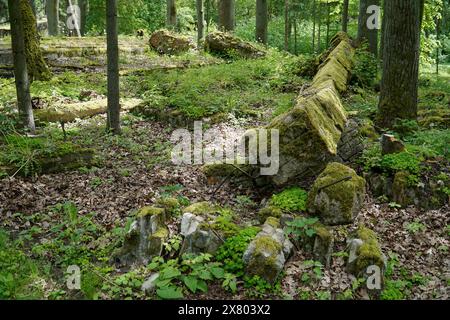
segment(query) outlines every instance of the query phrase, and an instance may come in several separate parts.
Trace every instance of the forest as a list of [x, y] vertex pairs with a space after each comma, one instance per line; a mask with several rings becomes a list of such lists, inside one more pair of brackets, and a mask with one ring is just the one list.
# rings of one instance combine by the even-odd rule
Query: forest
[[0, 0], [0, 300], [448, 300], [450, 296], [450, 0]]

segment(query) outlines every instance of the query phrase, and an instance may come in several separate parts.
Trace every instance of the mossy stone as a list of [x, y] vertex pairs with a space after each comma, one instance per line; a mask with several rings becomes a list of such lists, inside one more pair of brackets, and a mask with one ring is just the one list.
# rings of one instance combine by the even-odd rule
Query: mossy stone
[[[308, 195], [307, 207], [311, 213], [318, 215], [323, 223], [327, 225], [333, 225], [348, 224], [352, 223], [359, 211], [363, 203], [365, 194], [365, 181], [362, 177], [358, 176], [354, 170], [342, 164], [334, 162], [329, 164], [326, 168], [319, 176], [314, 183]], [[342, 180], [350, 177], [350, 180]]]
[[357, 253], [358, 257], [356, 263], [356, 274], [360, 274], [366, 270], [368, 266], [373, 265], [377, 265], [382, 271], [384, 268], [384, 258], [375, 232], [369, 228], [363, 227], [359, 227], [356, 234], [357, 238], [362, 239], [363, 243], [359, 248]]
[[150, 216], [163, 215], [165, 214], [165, 210], [162, 208], [151, 206], [147, 206], [140, 209], [137, 214], [137, 217], [143, 217]]
[[312, 227], [315, 232], [313, 247], [313, 254], [316, 261], [320, 261], [325, 267], [329, 267], [331, 263], [331, 258], [333, 247], [333, 237], [332, 233], [328, 229], [328, 228], [319, 222], [318, 222], [312, 226]]
[[246, 252], [248, 255], [246, 263], [247, 263], [246, 270], [249, 275], [257, 275], [263, 278], [270, 283], [276, 282], [275, 281], [281, 271], [285, 261], [281, 244], [268, 235], [264, 235], [262, 236], [257, 236], [252, 242], [249, 247], [250, 252]]
[[174, 214], [175, 214], [178, 209], [180, 208], [180, 204], [177, 198], [171, 197], [161, 197], [156, 201], [157, 205], [165, 209], [167, 213]]
[[270, 217], [267, 218], [264, 224], [269, 225], [276, 229], [280, 227], [280, 219], [275, 217], [270, 216]]
[[210, 215], [217, 213], [220, 208], [217, 206], [210, 203], [211, 202], [203, 201], [205, 202], [200, 202], [192, 204], [189, 206], [183, 209], [183, 213], [192, 213], [192, 214], [201, 216]]
[[413, 199], [409, 196], [410, 194], [408, 184], [408, 178], [411, 174], [405, 171], [404, 171], [400, 171], [395, 174], [393, 183], [392, 188], [392, 195], [393, 199], [392, 200], [403, 207], [413, 204]]
[[260, 223], [264, 223], [269, 217], [279, 218], [282, 216], [283, 212], [281, 209], [275, 206], [273, 206], [269, 205], [269, 206], [262, 208], [258, 213], [258, 218], [260, 222]]

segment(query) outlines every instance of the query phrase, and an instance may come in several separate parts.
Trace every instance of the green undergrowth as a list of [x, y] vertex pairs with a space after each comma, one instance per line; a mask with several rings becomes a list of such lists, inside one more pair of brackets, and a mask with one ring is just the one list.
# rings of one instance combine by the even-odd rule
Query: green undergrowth
[[[25, 176], [33, 176], [41, 173], [45, 166], [47, 166], [47, 159], [53, 159], [63, 157], [69, 155], [75, 155], [86, 150], [71, 142], [66, 142], [46, 137], [42, 137], [30, 138], [20, 134], [17, 133], [0, 136], [0, 145], [2, 149], [0, 152], [0, 168], [4, 168], [3, 175], [0, 169], [0, 176], [5, 175], [6, 167], [11, 171], [19, 173]], [[67, 163], [67, 166], [71, 166], [72, 164]]]
[[217, 260], [223, 263], [226, 271], [236, 274], [238, 276], [243, 276], [244, 272], [244, 264], [242, 258], [244, 253], [247, 248], [248, 244], [252, 241], [259, 231], [260, 229], [256, 227], [250, 227], [242, 230], [236, 235], [227, 239], [224, 243], [219, 249], [215, 256]]
[[[257, 116], [269, 108], [286, 110], [292, 106], [298, 92], [282, 92], [283, 81], [287, 81], [281, 68], [285, 63], [289, 63], [294, 58], [289, 56], [285, 57], [274, 51], [264, 59], [250, 60], [239, 60], [229, 63], [182, 70], [159, 71], [143, 76], [129, 76], [124, 87], [136, 96], [144, 98], [148, 103], [146, 113], [151, 113], [155, 111], [168, 109], [181, 111], [187, 117], [197, 119], [221, 113], [232, 113], [238, 116]], [[305, 82], [302, 78], [298, 78], [298, 82]]]
[[299, 187], [292, 187], [281, 192], [273, 195], [270, 201], [270, 205], [277, 207], [288, 212], [296, 212], [305, 211], [306, 209], [307, 192]]

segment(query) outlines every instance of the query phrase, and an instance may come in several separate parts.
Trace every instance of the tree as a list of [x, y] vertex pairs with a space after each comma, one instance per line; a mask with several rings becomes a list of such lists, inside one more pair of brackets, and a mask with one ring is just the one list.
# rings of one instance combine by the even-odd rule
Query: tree
[[223, 31], [233, 31], [235, 26], [235, 0], [220, 0], [219, 5], [219, 29]]
[[37, 29], [37, 23], [30, 4], [28, 0], [19, 0], [21, 19], [23, 28], [24, 38], [25, 52], [27, 63], [27, 68], [29, 81], [31, 82], [35, 80], [49, 80], [51, 77], [51, 73], [43, 57], [41, 49], [40, 50], [39, 35]]
[[380, 0], [360, 0], [359, 17], [358, 21], [358, 25], [357, 42], [361, 43], [368, 40], [369, 47], [369, 51], [376, 56], [378, 55], [378, 26], [373, 26], [370, 20], [374, 13], [367, 10], [372, 6], [380, 6]]
[[289, 36], [290, 32], [289, 13], [289, 0], [285, 0], [284, 5], [284, 24], [285, 28], [284, 37], [284, 50], [287, 51], [289, 50]]
[[264, 44], [267, 44], [268, 32], [268, 0], [256, 0], [256, 41], [260, 42]]
[[88, 6], [89, 5], [88, 0], [79, 0], [80, 12], [80, 32], [83, 37], [86, 33], [86, 22], [87, 18]]
[[203, 0], [196, 0], [197, 23], [197, 25], [198, 43], [200, 46], [200, 43], [204, 36], [204, 9]]
[[424, 0], [390, 0], [385, 2], [385, 7], [383, 57], [383, 73], [382, 77], [380, 99], [378, 108], [377, 123], [380, 127], [388, 128], [392, 128], [397, 119], [417, 119], [418, 76], [420, 49], [420, 37], [421, 23], [423, 14]]
[[48, 32], [50, 36], [57, 36], [59, 33], [59, 0], [47, 0], [46, 5], [46, 9], [48, 25]]
[[345, 0], [343, 1], [342, 14], [342, 31], [347, 32], [348, 30], [348, 20], [349, 4], [349, 0]]
[[8, 0], [8, 4], [10, 20], [12, 45], [14, 65], [14, 70], [19, 116], [24, 127], [28, 129], [31, 133], [35, 133], [35, 126], [32, 108], [29, 83], [25, 50], [24, 26], [23, 26], [20, 7], [21, 3], [15, 0]]
[[107, 39], [107, 63], [108, 67], [107, 74], [108, 99], [107, 108], [107, 129], [114, 134], [120, 134], [120, 112], [119, 89], [119, 62], [118, 39], [117, 7], [117, 0], [107, 0], [106, 15]]
[[177, 24], [177, 19], [176, 4], [176, 0], [167, 0], [167, 12], [166, 23], [168, 28], [171, 29], [175, 29]]

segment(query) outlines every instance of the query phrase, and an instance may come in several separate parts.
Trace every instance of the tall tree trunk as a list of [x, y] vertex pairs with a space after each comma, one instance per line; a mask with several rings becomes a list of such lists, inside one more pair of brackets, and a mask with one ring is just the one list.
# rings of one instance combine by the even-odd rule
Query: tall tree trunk
[[268, 0], [256, 0], [256, 41], [260, 42], [264, 44], [267, 44], [268, 32]]
[[348, 20], [349, 4], [349, 0], [345, 0], [343, 1], [342, 14], [342, 31], [347, 32], [348, 32]]
[[59, 33], [59, 0], [47, 0], [46, 3], [47, 22], [48, 24], [48, 32], [50, 36], [57, 36]]
[[219, 5], [219, 29], [222, 31], [233, 31], [235, 26], [235, 0], [220, 0]]
[[79, 1], [80, 13], [80, 32], [82, 36], [85, 36], [86, 32], [86, 25], [88, 9], [88, 4], [89, 6], [88, 0], [77, 0]]
[[388, 128], [392, 128], [397, 119], [417, 119], [418, 80], [419, 61], [420, 51], [420, 31], [423, 12], [424, 0], [389, 0], [385, 2], [385, 21], [383, 55], [383, 74], [381, 84], [381, 89], [377, 119], [377, 124], [381, 127]]
[[24, 27], [22, 23], [20, 4], [20, 2], [16, 0], [8, 0], [8, 4], [11, 30], [11, 36], [14, 65], [14, 71], [18, 108], [21, 121], [24, 127], [34, 134], [35, 130], [35, 126], [32, 108], [30, 92], [30, 87], [27, 69], [27, 65], [25, 51]]
[[43, 57], [39, 41], [40, 37], [37, 30], [36, 20], [28, 0], [17, 0], [20, 4], [20, 11], [22, 22], [24, 37], [25, 53], [27, 61], [27, 68], [29, 81], [31, 82], [35, 80], [49, 80], [51, 77], [51, 73]]
[[107, 0], [107, 9], [106, 7], [107, 14], [106, 18], [107, 38], [107, 62], [108, 66], [107, 81], [108, 92], [107, 115], [107, 129], [109, 130], [114, 134], [120, 134], [120, 118], [119, 73], [119, 62], [118, 39], [117, 8], [117, 0]]
[[289, 36], [290, 32], [289, 13], [289, 0], [285, 0], [285, 6], [284, 11], [285, 19], [284, 23], [285, 23], [284, 45], [284, 49], [285, 51], [289, 51]]
[[321, 10], [322, 4], [319, 0], [318, 7], [319, 5], [318, 16], [318, 31], [317, 48], [317, 52], [320, 53], [321, 51], [321, 28], [322, 12]]
[[294, 29], [294, 54], [297, 55], [298, 53], [298, 37], [297, 22], [297, 15], [296, 13], [294, 20], [294, 25], [293, 23]]
[[379, 53], [380, 60], [383, 60], [383, 56], [385, 39], [385, 30], [386, 20], [385, 7], [386, 9], [385, 2], [387, 1], [383, 0], [382, 1], [382, 20], [381, 33], [381, 37]]
[[313, 0], [313, 26], [312, 43], [312, 51], [314, 54], [315, 50], [315, 44], [316, 26], [316, 0]]
[[212, 0], [205, 0], [206, 2], [206, 33], [209, 33], [210, 17], [210, 1]]
[[369, 20], [374, 13], [367, 13], [369, 7], [374, 5], [376, 6], [380, 6], [380, 0], [360, 0], [359, 17], [358, 22], [358, 26], [357, 41], [360, 43], [367, 41], [369, 45], [369, 51], [376, 56], [378, 56], [378, 26], [373, 26], [373, 21]]
[[328, 45], [330, 38], [329, 40], [330, 30], [330, 4], [327, 0], [326, 7], [327, 5], [327, 16], [326, 33], [326, 44]]
[[203, 40], [204, 34], [204, 9], [203, 0], [196, 0], [197, 23], [197, 31], [198, 41], [198, 45], [200, 45], [202, 38]]
[[[439, 65], [440, 49], [438, 45], [436, 48], [436, 74], [439, 74]], [[440, 21], [437, 17], [436, 19], [436, 39], [439, 43], [440, 37]]]
[[176, 1], [177, 0], [167, 0], [167, 12], [166, 23], [168, 28], [171, 29], [176, 29], [177, 23]]

